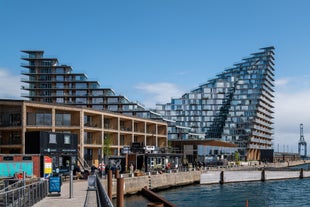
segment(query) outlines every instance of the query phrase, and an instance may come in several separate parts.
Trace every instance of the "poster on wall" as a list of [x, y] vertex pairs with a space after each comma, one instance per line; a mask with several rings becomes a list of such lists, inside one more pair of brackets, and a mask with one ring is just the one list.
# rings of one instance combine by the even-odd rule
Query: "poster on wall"
[[49, 177], [52, 173], [52, 158], [48, 156], [44, 156], [44, 176], [45, 178]]

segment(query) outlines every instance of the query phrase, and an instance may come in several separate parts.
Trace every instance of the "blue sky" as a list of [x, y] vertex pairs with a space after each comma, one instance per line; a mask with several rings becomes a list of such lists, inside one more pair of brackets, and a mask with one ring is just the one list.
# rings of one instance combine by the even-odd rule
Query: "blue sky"
[[0, 4], [0, 98], [20, 98], [21, 50], [44, 50], [46, 56], [58, 58], [61, 64], [72, 65], [74, 72], [85, 72], [89, 79], [99, 81], [102, 87], [112, 87], [116, 93], [125, 95], [129, 100], [138, 101], [149, 107], [153, 107], [157, 103], [167, 103], [171, 97], [177, 97], [212, 78], [217, 74], [263, 47], [275, 46], [276, 89], [275, 116], [275, 149], [296, 151], [299, 138], [299, 124], [303, 122], [305, 139], [310, 146], [310, 29], [310, 1], [304, 0], [293, 1], [283, 0], [216, 0], [127, 0], [119, 1], [97, 0], [91, 1], [55, 0], [51, 1], [33, 0], [22, 1], [12, 0], [8, 1], [2, 0]]

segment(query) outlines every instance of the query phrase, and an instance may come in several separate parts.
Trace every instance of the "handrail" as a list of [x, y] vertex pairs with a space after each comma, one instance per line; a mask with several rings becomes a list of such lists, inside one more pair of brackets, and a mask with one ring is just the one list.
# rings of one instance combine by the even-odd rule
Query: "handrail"
[[[6, 192], [10, 189], [8, 188], [12, 188], [15, 189], [19, 187], [17, 186], [20, 186], [24, 184], [24, 181], [22, 180], [18, 180], [12, 184], [10, 185], [5, 185], [5, 186], [4, 188], [0, 190], [0, 193], [6, 191]], [[15, 180], [17, 179], [6, 179], [4, 182], [4, 183], [9, 181], [10, 180]]]
[[40, 181], [26, 185], [16, 188], [8, 190], [4, 192], [0, 192], [0, 198], [2, 198], [0, 201], [0, 205], [7, 206], [31, 206], [42, 199], [47, 196], [47, 182], [45, 179], [44, 181]]
[[98, 206], [110, 207], [114, 207], [114, 206], [111, 201], [107, 194], [107, 193], [104, 188], [97, 174], [96, 177], [97, 191], [98, 195], [97, 193], [99, 199], [98, 202], [99, 205]]

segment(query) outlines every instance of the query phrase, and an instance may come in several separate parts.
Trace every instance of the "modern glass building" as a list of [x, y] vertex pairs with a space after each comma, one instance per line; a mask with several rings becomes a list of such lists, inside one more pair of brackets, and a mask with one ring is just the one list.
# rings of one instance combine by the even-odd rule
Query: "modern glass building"
[[159, 115], [151, 111], [145, 109], [145, 107], [138, 103], [129, 101], [125, 96], [116, 94], [111, 88], [101, 88], [98, 81], [90, 81], [84, 73], [73, 73], [71, 66], [60, 64], [56, 58], [48, 58], [44, 57], [44, 51], [35, 51], [25, 50], [21, 52], [27, 54], [21, 58], [26, 62], [22, 63], [22, 67], [26, 69], [22, 71], [22, 75], [27, 76], [21, 80], [25, 85], [21, 87], [28, 92], [21, 95], [31, 101], [58, 104], [67, 104], [82, 107], [86, 107], [100, 110], [104, 110], [122, 113], [123, 114], [136, 116], [142, 118], [149, 118], [156, 119], [160, 117]]
[[109, 111], [135, 116], [142, 118], [154, 119], [168, 121], [168, 140], [213, 140], [231, 142], [237, 145], [241, 156], [247, 160], [260, 160], [260, 149], [272, 149], [273, 128], [274, 70], [274, 47], [267, 47], [236, 64], [200, 86], [179, 98], [173, 98], [170, 103], [157, 105], [155, 110], [149, 110], [139, 103], [129, 101], [124, 95], [117, 95], [111, 88], [101, 88], [99, 82], [89, 80], [84, 73], [73, 73], [71, 66], [59, 64], [58, 59], [43, 57], [44, 51], [34, 51], [26, 50], [21, 52], [27, 54], [21, 58], [27, 62], [22, 64], [23, 69], [22, 73], [26, 78], [21, 79], [25, 85], [21, 87], [28, 93], [21, 95], [31, 101], [59, 104], [67, 104], [76, 106]]
[[236, 143], [239, 151], [245, 160], [259, 160], [260, 156], [260, 150], [265, 149], [272, 149], [273, 132], [274, 84], [274, 62], [274, 47], [262, 48], [260, 52], [254, 53], [248, 58], [244, 59], [239, 63], [219, 74], [214, 78], [179, 98], [173, 98], [170, 103], [157, 105], [156, 111], [165, 118], [173, 121], [168, 130], [169, 140], [200, 139], [208, 139], [219, 140]]

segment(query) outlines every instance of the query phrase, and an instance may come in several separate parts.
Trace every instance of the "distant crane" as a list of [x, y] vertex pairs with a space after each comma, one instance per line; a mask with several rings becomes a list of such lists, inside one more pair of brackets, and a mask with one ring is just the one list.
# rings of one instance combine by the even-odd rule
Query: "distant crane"
[[301, 154], [301, 148], [303, 145], [304, 149], [304, 157], [308, 156], [307, 155], [307, 144], [304, 138], [303, 131], [303, 124], [300, 124], [300, 139], [298, 145], [298, 153]]

